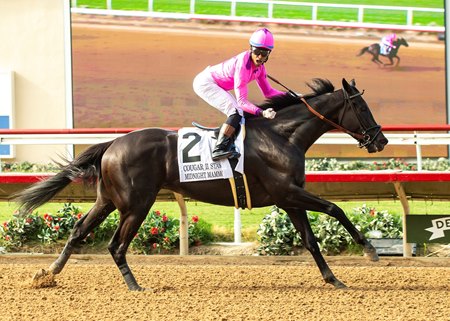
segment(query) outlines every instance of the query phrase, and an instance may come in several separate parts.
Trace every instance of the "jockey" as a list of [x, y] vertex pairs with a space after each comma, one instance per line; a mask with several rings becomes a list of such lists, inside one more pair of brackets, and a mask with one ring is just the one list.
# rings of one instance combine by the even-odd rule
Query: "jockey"
[[[271, 119], [275, 118], [276, 112], [271, 108], [263, 110], [248, 101], [248, 90], [247, 86], [251, 81], [255, 80], [265, 98], [268, 98], [285, 93], [271, 87], [267, 79], [264, 63], [266, 63], [274, 46], [274, 39], [272, 34], [268, 29], [264, 28], [255, 31], [251, 36], [249, 42], [251, 48], [217, 65], [209, 66], [195, 77], [193, 84], [194, 92], [209, 104], [223, 113], [228, 117], [224, 124], [222, 124], [217, 142], [212, 154], [212, 158], [214, 161], [227, 158], [238, 158], [241, 154], [235, 150], [234, 141], [238, 131], [241, 119], [244, 112]], [[235, 97], [229, 91], [234, 90]]]
[[392, 48], [396, 48], [397, 47], [393, 44], [397, 39], [397, 35], [394, 33], [393, 33], [386, 36], [381, 39], [381, 43], [380, 45], [382, 49], [381, 52], [381, 54], [389, 54]]

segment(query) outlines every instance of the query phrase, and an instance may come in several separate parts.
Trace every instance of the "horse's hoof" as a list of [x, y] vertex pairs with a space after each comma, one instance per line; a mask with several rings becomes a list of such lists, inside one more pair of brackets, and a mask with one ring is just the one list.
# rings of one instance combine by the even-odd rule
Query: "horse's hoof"
[[54, 274], [50, 272], [48, 272], [43, 269], [42, 269], [38, 271], [37, 271], [35, 275], [33, 277], [30, 284], [32, 288], [41, 288], [52, 287], [56, 286], [56, 282], [54, 278]]
[[335, 288], [335, 289], [346, 290], [349, 288], [343, 283], [337, 280], [336, 280], [335, 284], [333, 284]]
[[368, 258], [370, 261], [375, 262], [379, 261], [379, 257], [377, 253], [375, 248], [372, 249], [364, 251], [364, 257]]
[[334, 278], [333, 280], [325, 281], [328, 283], [334, 286], [335, 289], [348, 289], [348, 288], [345, 284], [338, 280], [339, 279]]
[[137, 287], [129, 288], [130, 291], [144, 292], [155, 293], [156, 291], [154, 289], [150, 288], [146, 288], [138, 286]]

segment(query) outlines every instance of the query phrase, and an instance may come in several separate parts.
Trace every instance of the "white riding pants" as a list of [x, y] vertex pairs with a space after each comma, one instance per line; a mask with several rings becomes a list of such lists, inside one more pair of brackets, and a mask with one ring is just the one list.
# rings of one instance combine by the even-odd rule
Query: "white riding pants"
[[196, 94], [200, 97], [210, 105], [217, 109], [226, 115], [227, 117], [237, 112], [243, 117], [243, 112], [238, 106], [236, 98], [231, 94], [227, 91], [218, 86], [211, 74], [208, 67], [197, 75], [194, 79], [193, 84], [193, 88]]

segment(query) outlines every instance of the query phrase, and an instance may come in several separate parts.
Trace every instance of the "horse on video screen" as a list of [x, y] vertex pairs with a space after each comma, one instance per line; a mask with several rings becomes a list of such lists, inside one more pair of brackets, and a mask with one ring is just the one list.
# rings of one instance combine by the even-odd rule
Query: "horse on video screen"
[[[410, 47], [408, 43], [405, 38], [400, 38], [393, 42], [394, 48], [392, 48], [388, 54], [381, 54], [380, 51], [381, 47], [379, 43], [375, 43], [367, 47], [361, 49], [357, 56], [360, 56], [367, 52], [372, 55], [371, 61], [379, 65], [388, 66], [394, 65], [394, 57], [396, 60], [395, 66], [398, 66], [400, 62], [400, 58], [397, 54], [399, 49], [402, 45], [406, 47]], [[380, 55], [388, 58], [391, 63], [383, 63], [379, 58]]]
[[[267, 100], [260, 108], [273, 108], [278, 112], [274, 120], [247, 115], [244, 148], [244, 168], [253, 207], [277, 206], [287, 212], [295, 227], [300, 233], [305, 246], [311, 252], [325, 281], [340, 289], [346, 286], [334, 276], [321, 253], [307, 217], [307, 210], [325, 213], [337, 219], [348, 231], [356, 243], [362, 246], [365, 254], [373, 261], [379, 260], [376, 250], [365, 237], [351, 222], [337, 205], [305, 191], [305, 154], [318, 138], [328, 131], [338, 128], [352, 136], [370, 153], [381, 151], [388, 142], [374, 118], [367, 104], [353, 82], [342, 81], [342, 89], [336, 90], [329, 80], [315, 79], [308, 85], [314, 92], [301, 97], [288, 93]], [[52, 276], [60, 273], [76, 247], [116, 208], [120, 214], [120, 221], [108, 247], [113, 259], [123, 276], [125, 282], [130, 290], [144, 290], [136, 281], [126, 259], [126, 252], [132, 240], [155, 201], [160, 189], [167, 189], [202, 202], [228, 206], [235, 204], [228, 180], [223, 179], [195, 182], [180, 182], [177, 151], [178, 132], [159, 128], [148, 128], [129, 133], [111, 141], [91, 146], [72, 161], [60, 166], [61, 170], [50, 179], [37, 183], [14, 196], [21, 207], [21, 213], [28, 213], [52, 199], [56, 194], [73, 181], [97, 182], [97, 198], [95, 204], [76, 224], [62, 252], [45, 273]]]

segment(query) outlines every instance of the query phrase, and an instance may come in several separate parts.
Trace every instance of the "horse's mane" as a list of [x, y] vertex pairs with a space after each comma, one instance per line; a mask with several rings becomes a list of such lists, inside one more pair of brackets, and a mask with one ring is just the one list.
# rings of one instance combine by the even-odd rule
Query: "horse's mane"
[[[265, 102], [258, 106], [262, 109], [272, 108], [276, 111], [280, 110], [288, 106], [294, 105], [299, 103], [299, 98], [292, 95], [288, 93], [268, 98]], [[314, 97], [319, 96], [326, 93], [330, 93], [334, 91], [334, 85], [327, 79], [315, 78], [309, 83], [305, 84], [314, 91], [303, 96], [305, 99]]]

